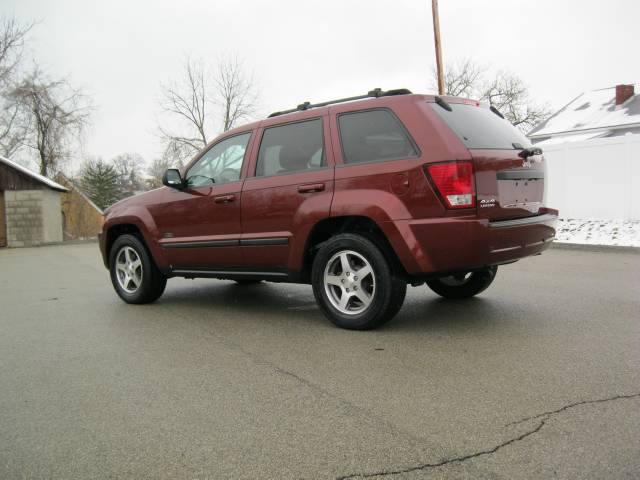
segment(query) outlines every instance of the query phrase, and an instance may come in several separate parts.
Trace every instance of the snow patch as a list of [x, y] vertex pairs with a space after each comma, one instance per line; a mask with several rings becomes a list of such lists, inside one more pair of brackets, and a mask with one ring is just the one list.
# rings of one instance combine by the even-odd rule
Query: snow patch
[[563, 243], [573, 243], [595, 245], [627, 246], [640, 247], [640, 221], [608, 220], [584, 219], [559, 219], [557, 224], [556, 233], [556, 241]]
[[620, 106], [615, 106], [616, 91], [614, 87], [585, 92], [577, 97], [547, 120], [537, 126], [527, 134], [530, 138], [543, 137], [563, 133], [575, 133], [584, 130], [600, 129], [604, 130], [611, 127], [630, 126], [640, 124], [640, 94], [637, 93]]

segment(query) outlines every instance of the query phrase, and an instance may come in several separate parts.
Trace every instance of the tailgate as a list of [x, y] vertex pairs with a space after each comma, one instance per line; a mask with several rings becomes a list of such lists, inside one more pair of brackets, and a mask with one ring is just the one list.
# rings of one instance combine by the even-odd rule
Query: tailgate
[[525, 161], [518, 156], [520, 149], [507, 150], [469, 149], [474, 161], [477, 198], [477, 210], [478, 216], [492, 220], [501, 220], [521, 218], [538, 214], [539, 210], [543, 205], [544, 181], [546, 166], [542, 155], [529, 156]]
[[439, 98], [429, 105], [455, 133], [473, 157], [476, 183], [476, 201], [478, 216], [493, 220], [517, 219], [538, 214], [543, 202], [545, 167], [543, 156], [525, 152], [529, 156], [525, 159], [518, 156], [532, 145], [525, 135], [512, 125], [495, 109], [474, 101], [455, 99], [443, 100]]

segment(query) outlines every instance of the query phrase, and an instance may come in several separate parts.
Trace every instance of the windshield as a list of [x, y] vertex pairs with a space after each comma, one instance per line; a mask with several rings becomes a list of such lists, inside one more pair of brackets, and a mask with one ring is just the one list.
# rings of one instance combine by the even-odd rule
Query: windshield
[[468, 149], [504, 149], [527, 148], [532, 145], [525, 135], [508, 121], [500, 117], [487, 108], [480, 107], [473, 105], [450, 103], [451, 111], [447, 110], [436, 103], [430, 103], [431, 107], [457, 135]]

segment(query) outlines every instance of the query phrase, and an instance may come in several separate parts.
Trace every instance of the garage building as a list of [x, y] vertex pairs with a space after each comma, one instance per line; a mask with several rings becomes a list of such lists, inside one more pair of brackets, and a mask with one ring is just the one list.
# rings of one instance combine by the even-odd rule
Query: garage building
[[60, 193], [69, 191], [65, 187], [4, 157], [0, 156], [0, 246], [16, 247], [40, 245], [46, 243], [61, 242], [63, 238], [61, 203]]

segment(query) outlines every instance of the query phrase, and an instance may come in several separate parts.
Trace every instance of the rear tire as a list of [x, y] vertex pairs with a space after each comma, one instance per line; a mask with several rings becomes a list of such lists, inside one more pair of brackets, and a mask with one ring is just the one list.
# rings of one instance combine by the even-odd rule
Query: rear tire
[[339, 327], [354, 330], [365, 330], [375, 328], [385, 323], [395, 316], [402, 306], [406, 292], [406, 281], [394, 271], [392, 264], [387, 260], [378, 246], [365, 237], [354, 234], [340, 234], [324, 242], [314, 258], [312, 269], [312, 283], [314, 295], [319, 306], [327, 318]]
[[143, 242], [136, 236], [128, 234], [117, 237], [111, 249], [109, 261], [111, 280], [115, 290], [122, 300], [131, 304], [142, 304], [154, 302], [163, 294], [166, 286], [167, 279], [157, 267]]
[[466, 273], [468, 274], [447, 276], [433, 279], [426, 281], [429, 288], [439, 295], [449, 299], [463, 299], [472, 297], [480, 293], [490, 286], [496, 276], [497, 270], [497, 266], [491, 266], [482, 270]]

